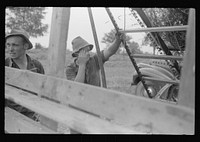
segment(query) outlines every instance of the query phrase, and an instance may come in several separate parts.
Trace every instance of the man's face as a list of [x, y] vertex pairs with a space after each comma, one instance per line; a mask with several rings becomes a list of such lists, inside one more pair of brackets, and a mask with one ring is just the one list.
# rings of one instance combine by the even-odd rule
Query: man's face
[[86, 53], [90, 51], [90, 47], [88, 46], [85, 47], [79, 50], [79, 53], [81, 51], [82, 52], [86, 52]]
[[87, 46], [83, 48], [81, 48], [77, 53], [76, 51], [75, 55], [77, 58], [81, 52], [82, 53], [89, 54], [90, 48], [91, 47]]
[[14, 59], [20, 58], [23, 54], [24, 55], [26, 50], [25, 45], [23, 41], [23, 38], [19, 36], [10, 36], [12, 37], [8, 37], [6, 40], [6, 48], [8, 51], [10, 57]]

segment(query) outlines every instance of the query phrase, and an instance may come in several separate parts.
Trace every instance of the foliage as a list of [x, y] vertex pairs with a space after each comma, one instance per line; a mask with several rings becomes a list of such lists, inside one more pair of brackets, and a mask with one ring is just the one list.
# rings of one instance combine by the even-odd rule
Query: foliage
[[46, 31], [47, 33], [48, 26], [47, 24], [43, 24], [42, 21], [43, 18], [44, 20], [44, 16], [46, 13], [45, 11], [44, 13], [45, 7], [7, 7], [6, 10], [6, 19], [5, 28], [9, 30], [9, 31], [14, 28], [17, 27], [22, 28], [28, 32], [31, 37], [34, 37], [43, 36]]
[[139, 44], [136, 42], [133, 41], [128, 45], [131, 52], [131, 53], [138, 54], [142, 54], [143, 53], [140, 49]]
[[[104, 37], [103, 37], [101, 42], [106, 44], [106, 48], [107, 47], [113, 42], [115, 38], [116, 30], [112, 29], [109, 33], [104, 34]], [[131, 42], [130, 40], [132, 39], [130, 36], [126, 35], [126, 39], [125, 39], [128, 46], [129, 44], [130, 46]], [[115, 53], [120, 54], [121, 51], [123, 51], [122, 48], [124, 48], [122, 44], [121, 44], [117, 52]], [[132, 45], [131, 49], [133, 47]]]
[[35, 43], [35, 49], [42, 49], [43, 48], [41, 44], [39, 43]]
[[[188, 8], [143, 8], [144, 11], [147, 16], [152, 24], [153, 27], [170, 26], [176, 26], [187, 25], [188, 20], [188, 16], [189, 10]], [[173, 31], [171, 32], [159, 32], [159, 33], [161, 37], [164, 41], [166, 45], [172, 47], [177, 48], [179, 47], [184, 48], [185, 46], [185, 41], [186, 31]], [[149, 40], [147, 36], [146, 36], [144, 41], [143, 44], [145, 44], [149, 43]], [[152, 45], [150, 46], [156, 46], [154, 45], [150, 44]]]

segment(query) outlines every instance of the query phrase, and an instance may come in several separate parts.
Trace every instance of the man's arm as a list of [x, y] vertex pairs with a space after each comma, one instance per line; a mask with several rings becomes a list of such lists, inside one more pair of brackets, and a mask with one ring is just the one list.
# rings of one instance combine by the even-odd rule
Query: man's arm
[[84, 83], [85, 79], [85, 71], [86, 65], [79, 65], [79, 67], [77, 75], [74, 81]]
[[124, 38], [121, 36], [125, 36], [124, 35], [120, 33], [116, 33], [114, 42], [107, 48], [103, 51], [105, 61], [107, 61], [109, 58], [111, 56], [116, 53], [116, 52], [119, 48], [121, 42], [121, 38]]
[[79, 66], [78, 72], [76, 77], [74, 81], [84, 83], [85, 79], [85, 74], [86, 64], [89, 59], [89, 53], [87, 53], [83, 50], [81, 51], [80, 52], [78, 58], [76, 62]]

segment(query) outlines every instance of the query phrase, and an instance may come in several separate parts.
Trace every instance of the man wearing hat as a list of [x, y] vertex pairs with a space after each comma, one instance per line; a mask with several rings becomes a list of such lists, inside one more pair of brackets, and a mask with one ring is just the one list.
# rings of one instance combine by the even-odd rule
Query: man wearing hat
[[[69, 64], [66, 69], [66, 75], [68, 80], [71, 80], [88, 84], [97, 86], [101, 86], [100, 77], [99, 70], [100, 72], [100, 67], [98, 62], [98, 58], [97, 54], [96, 54], [92, 56], [89, 53], [89, 51], [93, 49], [93, 45], [84, 40], [82, 37], [79, 36], [72, 40], [72, 46], [73, 50], [72, 57], [74, 57], [75, 58], [73, 63]], [[111, 45], [107, 48], [101, 51], [102, 62], [105, 63], [109, 58], [111, 56], [118, 50], [121, 42], [122, 38], [124, 38], [124, 34], [118, 33], [115, 35], [115, 39]]]
[[[28, 34], [25, 30], [17, 28], [12, 30], [11, 33], [5, 36], [5, 40], [6, 50], [8, 51], [9, 55], [10, 56], [5, 59], [5, 66], [7, 66], [20, 69], [29, 70], [38, 73], [45, 74], [44, 69], [41, 63], [38, 61], [30, 57], [26, 52], [28, 50], [32, 48], [33, 46], [29, 39], [29, 35]], [[8, 106], [16, 110], [29, 117], [33, 119], [37, 119], [35, 117], [35, 113], [9, 100], [6, 100], [6, 106]]]

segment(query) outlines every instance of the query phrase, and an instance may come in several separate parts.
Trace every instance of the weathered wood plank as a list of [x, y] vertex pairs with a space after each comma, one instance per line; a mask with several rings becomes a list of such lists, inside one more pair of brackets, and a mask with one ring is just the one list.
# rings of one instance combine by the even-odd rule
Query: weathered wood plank
[[[77, 110], [73, 108], [69, 108], [68, 106], [56, 103], [39, 97], [26, 92], [7, 85], [5, 87], [5, 97], [12, 100], [17, 103], [30, 109], [40, 114], [42, 114], [46, 117], [51, 119], [57, 122], [64, 124], [77, 131], [83, 133], [114, 133], [112, 134], [119, 133], [143, 133], [133, 129], [110, 122], [84, 112]], [[24, 127], [29, 127], [30, 125], [26, 123], [25, 125], [24, 123]], [[13, 124], [11, 125], [15, 125], [17, 124]]]
[[[126, 94], [102, 88], [80, 83], [67, 80], [39, 74], [23, 70], [19, 70], [7, 67], [5, 67], [6, 71], [6, 83], [12, 84], [26, 89], [34, 91], [38, 89], [38, 91], [42, 88], [47, 91], [42, 93], [42, 95], [52, 99], [57, 100], [65, 104], [69, 104], [76, 107], [91, 113], [105, 117], [123, 125], [130, 126], [136, 128], [141, 131], [145, 132], [160, 133], [177, 133], [194, 134], [194, 109], [190, 109], [185, 107], [156, 101], [133, 95], [133, 96]], [[47, 90], [52, 89], [54, 95], [49, 94]], [[11, 76], [14, 74], [19, 76]]]
[[67, 41], [69, 24], [70, 14], [70, 8], [58, 7], [54, 7], [53, 10], [51, 24], [51, 30], [49, 42], [48, 63], [48, 67], [47, 74], [59, 77], [63, 77], [65, 75], [64, 71], [65, 67], [66, 51], [66, 45]]
[[196, 33], [195, 26], [195, 9], [190, 9], [189, 19], [188, 24], [189, 22], [189, 26], [187, 31], [186, 40], [186, 51], [183, 62], [182, 75], [181, 74], [180, 86], [179, 95], [178, 95], [180, 98], [180, 104], [190, 107], [194, 109], [195, 103], [195, 31]]
[[8, 107], [5, 107], [5, 121], [4, 125], [5, 131], [7, 131], [9, 133], [40, 133], [49, 133], [54, 134], [58, 132], [52, 131], [52, 130], [45, 127], [39, 123], [34, 121], [27, 117]]

